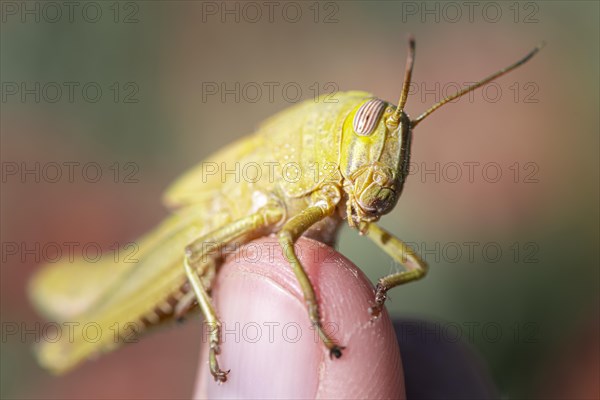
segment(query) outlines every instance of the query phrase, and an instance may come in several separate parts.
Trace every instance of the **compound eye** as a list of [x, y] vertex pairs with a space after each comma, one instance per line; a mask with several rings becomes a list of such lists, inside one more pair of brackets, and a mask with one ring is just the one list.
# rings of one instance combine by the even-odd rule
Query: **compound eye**
[[361, 136], [368, 136], [372, 134], [386, 106], [384, 101], [375, 98], [368, 101], [362, 105], [356, 113], [353, 122], [353, 127], [356, 133]]

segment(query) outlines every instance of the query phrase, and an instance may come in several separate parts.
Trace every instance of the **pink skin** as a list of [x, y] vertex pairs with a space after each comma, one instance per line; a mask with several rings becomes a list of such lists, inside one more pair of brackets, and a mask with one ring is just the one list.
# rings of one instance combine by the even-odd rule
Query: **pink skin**
[[244, 247], [238, 255], [229, 257], [219, 273], [213, 292], [213, 298], [224, 328], [221, 354], [218, 358], [222, 369], [231, 371], [225, 384], [220, 385], [214, 382], [208, 370], [206, 337], [203, 333], [204, 344], [200, 356], [200, 366], [197, 379], [195, 398], [405, 398], [405, 393], [400, 352], [389, 316], [385, 311], [372, 323], [368, 310], [374, 298], [373, 286], [357, 267], [333, 249], [313, 240], [301, 238], [296, 245], [298, 255], [314, 286], [321, 306], [322, 321], [330, 322], [337, 342], [346, 347], [340, 359], [330, 359], [327, 349], [315, 336], [310, 324], [299, 285], [291, 268], [283, 257], [276, 238], [270, 237], [257, 240]]

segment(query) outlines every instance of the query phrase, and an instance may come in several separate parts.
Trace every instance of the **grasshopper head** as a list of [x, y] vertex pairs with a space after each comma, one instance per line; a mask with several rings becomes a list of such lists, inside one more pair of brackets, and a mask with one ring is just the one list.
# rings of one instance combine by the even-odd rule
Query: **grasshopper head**
[[409, 39], [409, 54], [407, 59], [402, 90], [397, 108], [378, 99], [368, 99], [350, 113], [343, 126], [340, 165], [344, 179], [344, 189], [347, 194], [347, 216], [350, 226], [358, 226], [361, 231], [368, 225], [362, 222], [377, 221], [380, 216], [390, 212], [398, 201], [408, 170], [412, 129], [437, 109], [453, 100], [466, 94], [513, 70], [528, 61], [544, 46], [543, 42], [518, 61], [467, 87], [439, 101], [412, 121], [404, 111], [408, 95], [414, 63], [415, 49], [415, 42], [412, 35]]
[[348, 221], [351, 226], [361, 226], [361, 222], [375, 221], [392, 210], [398, 201], [408, 170], [411, 136], [411, 125], [408, 117], [403, 111], [397, 123], [389, 119], [394, 115], [395, 107], [388, 103], [378, 99], [370, 99], [360, 105], [350, 113], [344, 124], [340, 164], [344, 180], [344, 190], [347, 195], [346, 209]]
[[344, 189], [347, 194], [346, 211], [349, 226], [357, 226], [361, 232], [367, 227], [367, 223], [378, 220], [380, 216], [390, 212], [398, 201], [408, 170], [413, 124], [404, 111], [409, 89], [414, 62], [415, 46], [414, 38], [409, 36], [409, 50], [401, 96], [397, 107], [378, 99], [371, 99], [361, 104], [352, 112], [344, 123], [340, 164], [344, 178]]

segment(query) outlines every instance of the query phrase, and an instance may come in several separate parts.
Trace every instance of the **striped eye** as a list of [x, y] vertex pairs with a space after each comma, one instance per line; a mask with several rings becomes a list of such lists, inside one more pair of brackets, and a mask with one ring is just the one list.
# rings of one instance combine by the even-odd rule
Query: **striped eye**
[[367, 136], [372, 133], [378, 121], [386, 106], [385, 102], [379, 99], [371, 99], [361, 106], [355, 115], [353, 122], [353, 128], [358, 135]]

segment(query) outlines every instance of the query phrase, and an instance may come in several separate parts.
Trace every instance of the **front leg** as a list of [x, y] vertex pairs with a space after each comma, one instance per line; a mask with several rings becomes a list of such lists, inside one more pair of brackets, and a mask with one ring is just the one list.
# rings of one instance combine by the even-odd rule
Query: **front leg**
[[288, 220], [281, 229], [278, 234], [278, 239], [284, 256], [290, 264], [301, 287], [308, 310], [310, 321], [317, 331], [321, 339], [330, 352], [330, 356], [338, 358], [342, 355], [343, 347], [337, 345], [335, 341], [324, 331], [320, 315], [319, 307], [313, 286], [308, 277], [302, 265], [295, 254], [294, 244], [299, 237], [313, 225], [331, 215], [335, 211], [335, 207], [339, 198], [339, 192], [337, 192], [337, 197], [330, 194], [335, 195], [335, 188], [328, 188], [319, 193], [324, 194], [321, 199], [315, 202], [315, 205], [310, 206], [297, 215]]
[[366, 236], [368, 237], [384, 251], [396, 261], [405, 267], [405, 270], [392, 274], [380, 278], [376, 286], [375, 305], [369, 309], [373, 318], [377, 318], [380, 314], [386, 299], [386, 295], [387, 291], [396, 286], [419, 279], [425, 276], [428, 270], [428, 264], [418, 256], [409, 246], [374, 223], [369, 223], [365, 231]]

